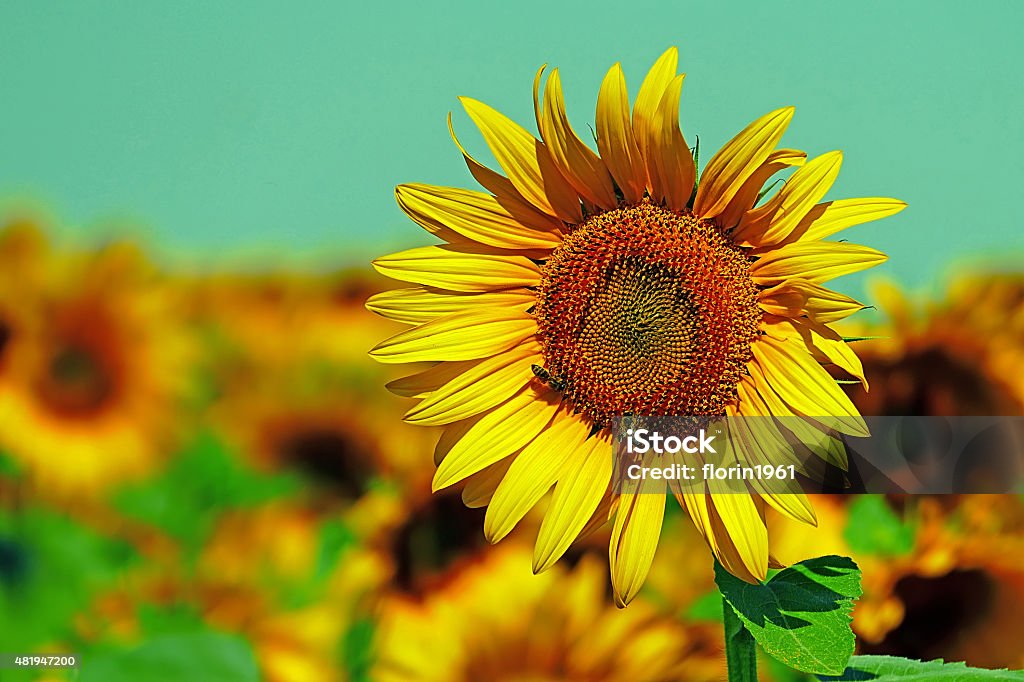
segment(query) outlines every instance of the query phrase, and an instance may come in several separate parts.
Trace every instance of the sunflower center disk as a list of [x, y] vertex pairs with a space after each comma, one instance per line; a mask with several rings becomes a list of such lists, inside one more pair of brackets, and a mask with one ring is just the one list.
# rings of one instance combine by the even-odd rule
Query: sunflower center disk
[[545, 378], [571, 401], [575, 409], [603, 427], [615, 415], [723, 415], [727, 404], [735, 398], [736, 387], [751, 356], [750, 344], [758, 332], [757, 288], [748, 275], [749, 259], [711, 221], [699, 219], [686, 212], [675, 213], [646, 202], [596, 215], [574, 230], [545, 262], [535, 310], [545, 359]]

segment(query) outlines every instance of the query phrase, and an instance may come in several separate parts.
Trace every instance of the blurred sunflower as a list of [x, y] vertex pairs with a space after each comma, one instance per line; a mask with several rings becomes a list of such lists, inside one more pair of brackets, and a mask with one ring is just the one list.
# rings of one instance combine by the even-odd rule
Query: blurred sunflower
[[965, 661], [970, 665], [991, 668], [1018, 668], [1024, 665], [1024, 655], [1019, 648], [1020, 615], [1024, 602], [1024, 503], [1018, 495], [966, 495], [955, 498], [919, 497], [906, 500], [901, 511], [898, 499], [889, 501], [914, 529], [912, 544], [904, 551], [881, 554], [854, 549], [846, 541], [851, 523], [856, 523], [842, 497], [816, 496], [815, 503], [824, 531], [809, 535], [788, 519], [777, 517], [771, 525], [777, 557], [789, 563], [824, 554], [851, 555], [861, 567], [863, 594], [854, 608], [852, 628], [857, 632], [861, 652], [914, 658]]
[[[863, 434], [866, 428], [856, 409], [819, 362], [830, 362], [862, 380], [860, 361], [828, 324], [864, 308], [861, 303], [823, 287], [824, 281], [882, 263], [886, 256], [871, 248], [822, 239], [850, 226], [894, 214], [906, 205], [893, 199], [852, 199], [819, 203], [837, 176], [842, 154], [832, 151], [805, 164], [805, 153], [776, 147], [794, 111], [782, 107], [754, 121], [711, 158], [698, 183], [695, 161], [679, 127], [679, 97], [683, 81], [674, 47], [661, 56], [644, 80], [631, 113], [622, 69], [615, 64], [601, 84], [596, 115], [597, 155], [575, 135], [566, 116], [557, 68], [540, 95], [541, 69], [533, 87], [540, 140], [490, 107], [470, 98], [461, 99], [506, 175], [484, 168], [463, 149], [466, 164], [487, 193], [417, 184], [397, 187], [397, 202], [412, 219], [446, 242], [380, 258], [373, 263], [380, 273], [418, 286], [371, 296], [366, 306], [385, 317], [414, 326], [376, 346], [370, 353], [382, 363], [433, 362], [438, 364], [404, 382], [407, 393], [424, 399], [405, 415], [410, 423], [446, 426], [436, 457], [435, 490], [478, 475], [480, 488], [492, 490], [484, 528], [489, 540], [498, 541], [553, 487], [554, 493], [538, 538], [533, 563], [536, 572], [550, 567], [585, 527], [615, 517], [609, 552], [616, 601], [628, 604], [643, 583], [659, 540], [665, 495], [624, 493], [608, 500], [612, 465], [609, 424], [615, 415], [823, 415], [840, 433]], [[748, 581], [763, 579], [769, 564], [763, 503], [812, 524], [814, 511], [801, 495], [685, 495], [675, 492], [726, 569]], [[779, 191], [758, 206], [765, 182], [778, 171], [798, 167]], [[737, 455], [751, 462], [765, 459], [752, 444]]]
[[321, 512], [292, 501], [284, 501], [230, 513], [221, 518], [193, 569], [180, 560], [146, 563], [120, 577], [117, 589], [97, 595], [91, 609], [76, 618], [77, 629], [86, 642], [131, 646], [148, 636], [141, 614], [165, 611], [193, 614], [203, 626], [243, 636], [252, 646], [263, 675], [268, 682], [291, 682], [295, 680], [348, 680], [340, 654], [347, 636], [375, 613], [378, 600], [393, 571], [387, 556], [365, 549], [327, 529], [334, 528]]
[[256, 510], [235, 514], [223, 519], [200, 559], [196, 583], [199, 587], [197, 596], [206, 621], [219, 628], [244, 635], [251, 641], [268, 682], [289, 682], [293, 680], [342, 680], [347, 678], [338, 658], [345, 637], [359, 622], [375, 613], [377, 601], [393, 570], [389, 558], [325, 533], [324, 516], [296, 504], [275, 504]]
[[725, 671], [716, 626], [709, 632], [660, 615], [647, 603], [639, 599], [628, 612], [612, 608], [606, 603], [604, 569], [594, 557], [585, 557], [572, 570], [560, 566], [537, 578], [526, 569], [529, 548], [510, 542], [454, 569], [442, 585], [420, 597], [391, 596], [383, 600], [372, 679], [384, 682], [487, 680], [535, 680], [642, 681], [686, 679], [693, 682], [722, 679]]
[[850, 391], [850, 397], [865, 415], [1024, 415], [1024, 336], [1024, 275], [1017, 273], [978, 273], [955, 278], [942, 299], [920, 306], [894, 283], [882, 279], [872, 283], [872, 293], [881, 303], [887, 318], [873, 324], [847, 324], [842, 331], [849, 336], [872, 337], [857, 344], [867, 377], [874, 387], [870, 394]]
[[152, 469], [174, 446], [176, 432], [183, 420], [182, 402], [189, 390], [190, 341], [182, 326], [174, 295], [163, 286], [158, 275], [137, 250], [128, 244], [116, 244], [90, 255], [55, 254], [37, 229], [23, 226], [5, 232], [0, 241], [0, 380], [0, 446], [21, 465], [30, 483], [50, 495], [97, 494], [117, 483], [139, 477]]
[[318, 277], [253, 276], [216, 278], [195, 283], [196, 316], [211, 341], [210, 375], [214, 382], [209, 416], [216, 427], [251, 464], [262, 470], [292, 470], [305, 475], [327, 497], [340, 504], [344, 516], [363, 539], [388, 534], [400, 525], [410, 509], [429, 496], [429, 477], [415, 458], [433, 439], [431, 432], [396, 423], [401, 413], [392, 401], [366, 400], [370, 387], [394, 377], [368, 358], [363, 349], [391, 323], [369, 314], [361, 304], [373, 282], [362, 276]]

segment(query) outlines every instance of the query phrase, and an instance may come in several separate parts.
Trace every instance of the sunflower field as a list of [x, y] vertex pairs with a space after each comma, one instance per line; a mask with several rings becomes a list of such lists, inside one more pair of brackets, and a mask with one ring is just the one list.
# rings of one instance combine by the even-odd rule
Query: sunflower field
[[[947, 255], [989, 228], [938, 228], [913, 215], [919, 193], [893, 178], [929, 170], [895, 147], [876, 174], [862, 171], [875, 121], [862, 113], [833, 126], [836, 111], [853, 106], [845, 89], [807, 98], [797, 88], [814, 74], [807, 62], [784, 62], [794, 76], [751, 92], [797, 89], [796, 106], [684, 87], [686, 59], [672, 46], [596, 67], [587, 42], [573, 37], [595, 89], [592, 118], [572, 110], [583, 88], [545, 63], [498, 109], [470, 96], [418, 128], [446, 62], [437, 37], [452, 27], [414, 12], [393, 21], [395, 51], [364, 53], [335, 71], [311, 55], [378, 34], [392, 17], [324, 16], [213, 17], [185, 7], [141, 13], [71, 7], [56, 21], [38, 8], [0, 9], [0, 36], [25, 62], [9, 74], [0, 65], [0, 92], [12, 92], [12, 131], [0, 129], [0, 148], [21, 149], [24, 170], [0, 173], [0, 682], [617, 682], [1024, 681], [1024, 262], [1019, 235], [943, 270], [928, 260], [933, 243]], [[883, 417], [1004, 418], [1011, 439], [984, 444], [999, 463], [997, 493], [843, 493], [869, 475], [850, 445]], [[790, 485], [635, 482], [619, 472], [623, 425], [678, 416], [706, 426], [726, 418], [746, 423], [723, 452], [731, 464], [796, 470]], [[118, 214], [82, 225], [28, 190], [45, 176], [58, 188], [89, 178], [88, 208], [123, 190], [126, 206], [154, 206], [174, 227], [143, 229], [144, 218]], [[719, 63], [698, 55], [693, 68], [745, 82], [762, 59], [741, 35]], [[47, 175], [25, 145], [60, 138], [63, 127], [76, 131], [67, 166]], [[53, 104], [46, 73], [64, 73], [71, 54], [80, 55], [93, 89], [66, 87], [74, 105]], [[236, 255], [261, 240], [235, 228], [259, 217], [261, 195], [273, 195], [275, 236], [255, 259]], [[321, 67], [340, 78], [365, 69], [376, 86], [328, 99]], [[340, 158], [350, 173], [335, 186], [295, 173], [321, 158]], [[43, 34], [110, 48], [42, 55], [29, 35]], [[471, 41], [481, 70], [525, 73], [483, 44]], [[364, 127], [336, 145], [321, 128], [342, 112]], [[317, 220], [299, 198], [326, 192], [343, 215]], [[243, 75], [249, 68], [280, 76], [273, 96], [262, 100]], [[310, 234], [342, 221], [341, 248], [320, 250]], [[116, 117], [119, 148], [106, 157], [99, 140], [107, 117]], [[173, 201], [176, 185], [218, 187], [194, 202]], [[401, 227], [360, 221], [385, 201]], [[257, 188], [246, 200], [232, 196], [239, 167]], [[234, 147], [223, 141], [251, 123], [255, 141]], [[198, 95], [189, 88], [212, 73], [228, 75]], [[942, 171], [945, 193], [971, 187]], [[137, 167], [169, 139], [176, 151]], [[389, 67], [402, 40], [404, 75]], [[414, 180], [392, 181], [392, 161]], [[933, 32], [969, 30], [968, 18]], [[204, 123], [171, 120], [198, 111]], [[317, 259], [290, 258], [311, 245]], [[682, 41], [678, 27], [656, 35]]]
[[[86, 251], [61, 248], [48, 237], [49, 227], [26, 216], [7, 216], [0, 239], [2, 346], [0, 361], [3, 469], [0, 521], [1, 633], [4, 651], [81, 655], [81, 669], [37, 671], [4, 669], [2, 679], [445, 680], [506, 679], [510, 671], [570, 680], [719, 680], [726, 676], [721, 607], [710, 555], [686, 514], [668, 509], [661, 545], [642, 591], [626, 609], [615, 608], [608, 579], [607, 525], [576, 542], [553, 568], [535, 577], [530, 569], [531, 546], [544, 515], [529, 511], [510, 537], [491, 547], [482, 533], [483, 513], [466, 488], [431, 494], [429, 458], [440, 433], [401, 421], [410, 403], [383, 390], [400, 375], [365, 352], [397, 327], [362, 306], [384, 283], [369, 272], [187, 274], [158, 268], [138, 246], [121, 242]], [[831, 553], [855, 558], [863, 589], [852, 614], [859, 653], [967, 661], [972, 666], [999, 668], [1024, 666], [1019, 614], [1024, 606], [1024, 504], [1019, 496], [965, 496], [954, 498], [815, 497], [818, 528], [810, 531], [783, 516], [769, 517], [773, 553], [784, 564]], [[1024, 359], [1024, 274], [982, 273], [953, 282], [941, 300], [914, 303], [889, 284], [877, 289], [891, 315], [856, 332], [881, 338], [858, 345], [873, 391], [856, 399], [864, 413], [1021, 414], [1024, 385], [1014, 380]], [[803, 679], [765, 655], [762, 679]]]

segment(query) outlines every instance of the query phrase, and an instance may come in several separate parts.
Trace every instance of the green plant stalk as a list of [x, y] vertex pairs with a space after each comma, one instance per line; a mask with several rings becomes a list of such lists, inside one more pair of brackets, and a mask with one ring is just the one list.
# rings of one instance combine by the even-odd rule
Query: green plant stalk
[[757, 682], [756, 659], [756, 644], [752, 635], [746, 628], [727, 600], [723, 597], [722, 601], [725, 642], [725, 648], [729, 682]]

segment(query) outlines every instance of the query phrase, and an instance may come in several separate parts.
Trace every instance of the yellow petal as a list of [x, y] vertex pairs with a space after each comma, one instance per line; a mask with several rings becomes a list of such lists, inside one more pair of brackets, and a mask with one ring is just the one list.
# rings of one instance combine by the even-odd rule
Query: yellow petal
[[460, 292], [478, 292], [534, 286], [539, 283], [540, 273], [538, 266], [527, 257], [495, 255], [482, 248], [476, 249], [446, 245], [419, 247], [382, 257], [373, 261], [374, 268], [383, 275], [403, 281]]
[[[735, 424], [740, 424], [740, 433], [750, 432], [758, 448], [741, 452], [746, 456], [756, 456], [763, 464], [782, 465], [793, 465], [798, 473], [820, 481], [824, 470], [817, 460], [807, 460], [802, 451], [798, 454], [792, 441], [787, 441], [783, 436], [780, 427], [783, 423], [802, 420], [806, 426], [817, 429], [817, 433], [807, 444], [808, 448], [822, 443], [824, 431], [814, 421], [801, 417], [786, 418], [794, 413], [783, 402], [784, 410], [772, 411], [762, 396], [773, 392], [771, 388], [763, 383], [763, 376], [754, 371], [757, 363], [750, 363], [752, 376], [745, 377], [737, 387], [738, 395], [737, 416], [755, 418], [735, 420]], [[765, 453], [771, 453], [770, 459]], [[746, 431], [741, 430], [745, 425]]]
[[665, 507], [665, 495], [656, 491], [656, 486], [647, 482], [643, 492], [625, 492], [620, 495], [609, 546], [609, 559], [614, 596], [617, 606], [624, 607], [634, 598], [642, 586], [648, 574], [659, 542]]
[[788, 149], [779, 149], [772, 152], [764, 163], [755, 170], [742, 185], [728, 205], [717, 217], [716, 222], [726, 228], [732, 227], [738, 224], [744, 213], [753, 208], [761, 192], [765, 182], [778, 172], [788, 167], [804, 165], [806, 158], [806, 153], [798, 150]]
[[490, 501], [497, 487], [509, 468], [514, 458], [509, 456], [489, 466], [467, 478], [466, 484], [461, 493], [462, 500], [466, 507], [473, 509], [485, 507]]
[[579, 223], [582, 216], [578, 195], [557, 169], [543, 144], [520, 126], [490, 107], [472, 98], [462, 97], [460, 101], [480, 130], [492, 152], [512, 183], [521, 195], [540, 210], [571, 224]]
[[439, 466], [458, 442], [482, 419], [483, 415], [478, 415], [473, 417], [451, 424], [443, 428], [435, 448], [433, 455], [433, 461], [435, 466]]
[[516, 310], [488, 309], [452, 314], [402, 332], [382, 342], [370, 351], [370, 355], [380, 362], [387, 363], [470, 360], [488, 357], [512, 348], [536, 333], [536, 320], [531, 316]]
[[895, 199], [872, 197], [837, 200], [816, 205], [807, 214], [789, 236], [786, 241], [812, 241], [822, 239], [852, 226], [894, 215], [907, 207], [906, 203]]
[[596, 115], [597, 145], [601, 156], [622, 193], [626, 202], [637, 203], [642, 199], [646, 182], [646, 172], [643, 160], [636, 142], [630, 118], [628, 96], [625, 80], [620, 64], [616, 63], [606, 74], [599, 93]]
[[407, 184], [396, 187], [396, 199], [403, 211], [419, 224], [426, 226], [444, 226], [475, 242], [502, 249], [553, 249], [561, 242], [560, 225], [548, 216], [534, 209], [508, 202], [508, 208], [491, 195], [468, 190], [419, 184]]
[[571, 127], [566, 114], [559, 72], [557, 68], [550, 74], [545, 89], [544, 108], [539, 118], [539, 129], [553, 161], [578, 194], [592, 204], [605, 209], [615, 208], [617, 202], [611, 177], [600, 158], [580, 140]]
[[798, 317], [805, 313], [817, 322], [828, 323], [843, 319], [867, 307], [854, 299], [816, 284], [798, 278], [785, 281], [771, 288], [761, 291], [759, 295], [759, 303], [763, 310], [772, 314], [790, 317]]
[[[729, 541], [718, 541], [722, 552], [720, 559], [726, 568], [742, 579], [749, 580], [763, 581], [766, 577], [768, 565], [768, 552], [767, 529], [753, 498], [749, 494], [737, 493], [727, 493], [715, 494], [715, 488], [720, 486], [724, 487], [725, 483], [713, 480], [708, 482], [711, 489], [714, 512], [712, 526], [718, 526], [714, 521], [716, 516], [724, 532], [716, 527], [716, 533], [723, 536]], [[734, 549], [735, 553], [725, 550]]]
[[888, 260], [886, 255], [874, 249], [856, 244], [828, 242], [795, 242], [766, 253], [751, 265], [750, 274], [755, 284], [771, 286], [792, 278], [800, 278], [813, 283], [821, 283], [834, 278], [876, 266]]
[[439, 465], [432, 482], [432, 491], [436, 491], [454, 484], [517, 451], [528, 443], [549, 424], [558, 406], [558, 396], [552, 392], [539, 393], [527, 387], [508, 401], [480, 417], [450, 449]]
[[747, 212], [742, 218], [734, 234], [734, 240], [741, 245], [766, 246], [780, 243], [791, 235], [808, 213], [832, 186], [840, 170], [842, 159], [841, 151], [833, 151], [817, 157], [798, 169], [775, 195], [762, 206]]
[[554, 420], [515, 457], [507, 473], [496, 490], [487, 510], [484, 523], [484, 534], [490, 542], [495, 543], [507, 535], [530, 509], [545, 495], [555, 483], [558, 474], [567, 459], [578, 456], [590, 431], [590, 425], [574, 415], [562, 412], [555, 416]]
[[613, 466], [611, 445], [606, 438], [593, 437], [574, 456], [568, 459], [559, 475], [552, 498], [541, 525], [535, 547], [532, 570], [536, 573], [546, 570], [559, 559], [588, 523], [604, 497], [610, 481]]
[[711, 218], [722, 212], [752, 173], [765, 162], [778, 143], [792, 118], [794, 109], [789, 106], [769, 113], [750, 124], [722, 148], [708, 163], [702, 175], [694, 205], [694, 212], [698, 217]]
[[655, 118], [649, 132], [651, 139], [647, 149], [647, 160], [649, 171], [652, 161], [656, 168], [654, 172], [648, 172], [655, 186], [652, 190], [652, 196], [657, 202], [663, 199], [670, 210], [680, 211], [686, 207], [693, 190], [696, 174], [695, 162], [679, 127], [679, 103], [684, 76], [677, 76], [669, 84], [655, 114]]
[[[826, 462], [846, 470], [848, 463], [845, 446], [831, 435], [831, 430], [797, 413], [784, 402], [768, 381], [756, 362], [750, 362], [748, 366], [749, 376], [737, 387], [742, 393], [740, 400], [740, 413], [744, 415], [757, 414], [769, 414], [777, 418], [779, 425], [792, 433], [806, 448]], [[813, 475], [815, 468], [804, 463], [804, 467], [809, 475]], [[748, 408], [745, 402], [755, 404]]]
[[534, 378], [531, 368], [531, 364], [544, 363], [539, 344], [527, 341], [507, 352], [482, 360], [445, 384], [409, 411], [405, 416], [406, 422], [423, 425], [441, 425], [461, 420], [492, 408], [506, 400]]
[[389, 319], [410, 324], [420, 324], [449, 314], [484, 308], [507, 308], [525, 311], [536, 303], [536, 294], [528, 289], [514, 289], [476, 294], [470, 293], [466, 294], [456, 293], [422, 287], [416, 287], [385, 291], [372, 296], [364, 303], [367, 309]]
[[[653, 137], [652, 133], [657, 119], [657, 109], [663, 98], [667, 89], [675, 77], [678, 65], [678, 50], [673, 47], [665, 51], [654, 64], [643, 81], [633, 108], [632, 125], [641, 156], [644, 160], [649, 179], [652, 168], [656, 171], [657, 167], [654, 155]], [[653, 191], [654, 182], [650, 178], [646, 186]]]
[[607, 525], [614, 515], [617, 510], [619, 496], [612, 494], [611, 485], [609, 484], [597, 508], [577, 537], [577, 541], [584, 539]]
[[[723, 522], [720, 513], [713, 502], [724, 496], [685, 492], [681, 501], [695, 525], [722, 566], [733, 575], [751, 583], [758, 583], [765, 575], [758, 576], [748, 568], [748, 563], [758, 569], [759, 563], [753, 553], [741, 554], [737, 546]], [[738, 493], [730, 493], [730, 495], [749, 497]]]
[[[755, 465], [784, 466], [796, 457], [791, 447], [785, 440], [772, 419], [765, 417], [757, 417], [751, 420], [733, 420], [730, 425], [729, 447], [735, 451], [737, 461], [747, 466]], [[791, 518], [812, 525], [817, 523], [813, 508], [802, 490], [798, 481], [779, 479], [768, 482], [755, 477], [747, 482], [752, 490], [779, 512]], [[751, 390], [741, 382], [740, 405], [744, 402], [745, 394]]]
[[448, 113], [448, 128], [453, 141], [461, 152], [470, 171], [477, 182], [497, 198], [504, 203], [511, 201], [521, 207], [536, 210], [518, 191], [509, 179], [478, 162], [471, 156], [458, 139], [454, 131], [451, 112]]
[[439, 388], [475, 365], [479, 361], [472, 360], [457, 362], [440, 362], [422, 372], [397, 379], [386, 384], [386, 388], [397, 395], [405, 397], [422, 397]]
[[768, 334], [784, 340], [792, 338], [808, 347], [820, 362], [830, 362], [861, 381], [865, 392], [869, 388], [860, 359], [853, 350], [838, 333], [825, 325], [813, 321], [785, 318], [768, 319], [763, 328]]
[[754, 358], [766, 380], [785, 402], [798, 414], [816, 419], [821, 418], [844, 433], [861, 437], [869, 435], [867, 427], [856, 408], [834, 380], [811, 355], [804, 345], [791, 340], [783, 341], [767, 336], [763, 336], [751, 344]]

